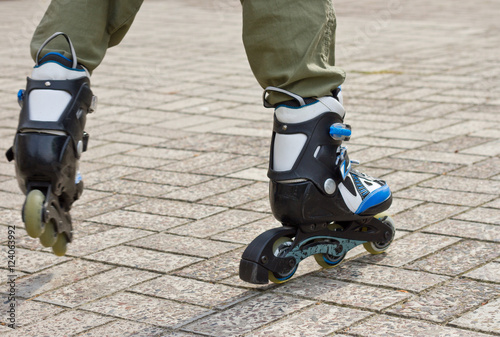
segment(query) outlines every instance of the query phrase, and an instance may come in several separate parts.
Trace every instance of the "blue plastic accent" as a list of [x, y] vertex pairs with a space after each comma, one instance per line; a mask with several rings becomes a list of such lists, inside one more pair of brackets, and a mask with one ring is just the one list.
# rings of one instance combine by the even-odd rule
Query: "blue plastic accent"
[[297, 264], [294, 269], [289, 275], [282, 278], [275, 278], [279, 281], [285, 281], [291, 278], [295, 273], [297, 269], [298, 265]]
[[80, 69], [68, 67], [56, 61], [52, 60], [48, 61], [43, 63], [43, 59], [47, 57], [49, 55], [56, 55], [61, 57], [70, 62], [72, 62], [72, 60], [59, 53], [55, 52], [52, 52], [48, 53], [41, 58], [38, 65], [33, 68], [37, 68], [41, 66], [43, 64], [39, 64], [41, 63], [45, 64], [49, 63], [53, 63], [57, 64], [62, 67], [73, 71], [85, 72], [85, 70], [84, 69]]
[[389, 187], [388, 185], [384, 185], [372, 192], [363, 200], [358, 208], [355, 213], [356, 214], [360, 214], [370, 208], [380, 204], [385, 201], [391, 196], [391, 192]]
[[72, 60], [66, 57], [62, 54], [57, 52], [50, 52], [46, 54], [39, 60], [42, 61], [43, 61], [44, 58], [50, 55], [56, 55], [61, 57], [70, 62], [72, 62]]
[[337, 260], [331, 260], [326, 258], [324, 254], [323, 257], [322, 255], [323, 259], [328, 265], [334, 266], [338, 264], [343, 261], [344, 256], [341, 256], [337, 257]]
[[24, 97], [25, 91], [24, 89], [20, 89], [17, 94], [17, 97], [19, 102], [23, 101]]

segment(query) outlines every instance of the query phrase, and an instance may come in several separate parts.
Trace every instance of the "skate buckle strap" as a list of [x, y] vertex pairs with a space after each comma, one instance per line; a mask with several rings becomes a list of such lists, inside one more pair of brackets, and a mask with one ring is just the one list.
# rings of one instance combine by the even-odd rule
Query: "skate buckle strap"
[[39, 67], [39, 56], [41, 52], [47, 44], [55, 38], [61, 35], [67, 40], [70, 50], [72, 58], [72, 68], [75, 69], [77, 68], [77, 58], [75, 50], [71, 41], [68, 35], [62, 32], [56, 32], [48, 38], [47, 39], [41, 46], [38, 51], [35, 58], [35, 65]]
[[305, 106], [306, 104], [304, 99], [300, 96], [286, 90], [277, 87], [269, 86], [264, 89], [263, 96], [263, 103], [264, 107], [269, 108], [274, 108], [274, 105], [273, 105], [267, 101], [267, 97], [269, 92], [277, 92], [282, 93], [289, 96], [297, 101], [300, 105], [301, 106]]
[[345, 147], [340, 147], [338, 151], [338, 155], [335, 164], [339, 168], [339, 172], [343, 180], [344, 180], [351, 170], [352, 166], [352, 164], [358, 165], [361, 163], [357, 160], [350, 160], [348, 157], [347, 152], [347, 148]]

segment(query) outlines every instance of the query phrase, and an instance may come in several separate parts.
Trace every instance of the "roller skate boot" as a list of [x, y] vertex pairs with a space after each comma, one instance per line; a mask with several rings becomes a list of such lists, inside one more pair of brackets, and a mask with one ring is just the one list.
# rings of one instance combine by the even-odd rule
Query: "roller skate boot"
[[330, 268], [340, 264], [348, 251], [361, 244], [372, 254], [380, 254], [388, 248], [395, 235], [394, 221], [384, 212], [390, 207], [392, 200], [391, 192], [385, 181], [371, 177], [352, 168], [357, 162], [350, 160], [342, 142], [350, 140], [351, 127], [343, 123], [345, 112], [339, 87], [331, 96], [306, 99], [281, 89], [270, 87], [264, 91], [264, 106], [270, 107], [266, 100], [266, 92], [277, 91], [288, 95], [294, 99], [275, 106], [274, 123], [268, 175], [270, 179], [269, 197], [273, 215], [284, 226], [266, 231], [252, 241], [241, 256], [239, 274], [241, 279], [254, 284], [281, 283], [288, 281], [295, 273], [300, 262], [312, 254], [320, 266]]
[[[84, 130], [87, 113], [94, 111], [97, 101], [90, 88], [89, 74], [82, 66], [77, 64], [77, 58], [69, 37], [62, 33], [56, 33], [43, 44], [37, 53], [35, 66], [31, 77], [28, 77], [26, 90], [19, 90], [18, 98], [21, 109], [18, 127], [13, 146], [7, 151], [6, 155], [9, 161], [14, 160], [17, 180], [20, 188], [26, 196], [22, 212], [22, 216], [28, 236], [38, 238], [43, 246], [52, 248], [54, 254], [61, 256], [66, 253], [67, 245], [72, 239], [72, 225], [70, 211], [73, 202], [79, 198], [83, 190], [83, 182], [77, 165], [81, 155], [86, 149], [89, 136]], [[49, 53], [39, 60], [40, 51], [53, 39], [60, 35], [65, 37], [71, 49], [72, 59], [69, 59], [58, 53]]]

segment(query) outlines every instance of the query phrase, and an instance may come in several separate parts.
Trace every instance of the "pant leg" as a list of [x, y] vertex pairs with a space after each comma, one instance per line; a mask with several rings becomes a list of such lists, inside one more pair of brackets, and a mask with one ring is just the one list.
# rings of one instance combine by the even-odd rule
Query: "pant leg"
[[[304, 97], [314, 97], [330, 95], [332, 90], [342, 84], [345, 78], [345, 71], [335, 66], [335, 39], [336, 19], [332, 0], [242, 0], [243, 12], [243, 40], [249, 63], [256, 78], [262, 87], [275, 86], [292, 92]], [[273, 104], [290, 99], [287, 95], [271, 92], [268, 100]]]
[[[101, 62], [108, 48], [118, 44], [124, 37], [131, 25], [141, 5], [144, 0], [71, 0], [67, 1], [59, 0], [52, 0], [45, 14], [35, 32], [30, 45], [32, 58], [34, 59], [39, 48], [44, 41], [54, 33], [60, 31], [68, 34], [74, 45], [78, 60], [82, 64], [90, 71], [94, 70]], [[57, 38], [45, 47], [41, 55], [42, 56], [49, 52], [59, 52], [68, 57], [72, 56], [64, 38]]]

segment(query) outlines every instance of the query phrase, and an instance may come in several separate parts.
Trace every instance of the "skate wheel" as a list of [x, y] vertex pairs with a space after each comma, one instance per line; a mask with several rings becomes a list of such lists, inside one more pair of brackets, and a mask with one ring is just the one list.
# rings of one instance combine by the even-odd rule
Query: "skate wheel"
[[57, 232], [53, 222], [51, 221], [46, 224], [45, 225], [45, 229], [43, 233], [39, 238], [41, 243], [44, 247], [51, 247], [56, 243], [57, 237]]
[[395, 223], [393, 219], [386, 213], [380, 213], [374, 217], [378, 219], [393, 228], [393, 235], [391, 239], [387, 242], [383, 243], [379, 242], [367, 242], [363, 244], [364, 248], [371, 254], [373, 255], [377, 255], [382, 253], [386, 251], [392, 242], [394, 238], [395, 230]]
[[42, 213], [43, 205], [45, 198], [44, 194], [38, 190], [33, 190], [28, 193], [25, 204], [23, 210], [23, 216], [25, 224], [25, 228], [29, 236], [33, 238], [37, 238], [41, 236], [44, 230], [44, 224], [42, 220], [43, 216]]
[[322, 267], [328, 269], [328, 268], [332, 268], [337, 266], [342, 262], [345, 257], [345, 254], [338, 256], [334, 256], [327, 254], [315, 254], [314, 257], [317, 263]]
[[67, 250], [67, 244], [68, 242], [65, 234], [61, 233], [60, 232], [57, 236], [57, 239], [55, 243], [52, 247], [53, 253], [58, 256], [64, 256]]
[[[342, 262], [345, 257], [345, 254], [341, 255], [335, 256], [328, 254], [315, 254], [314, 257], [317, 263], [322, 267], [328, 269], [328, 268], [332, 268], [338, 265]], [[335, 231], [339, 231], [343, 230], [343, 228], [340, 224], [332, 223], [328, 225], [328, 229], [335, 232]]]
[[[273, 252], [276, 257], [285, 256], [293, 242], [290, 237], [281, 237], [274, 242], [273, 247]], [[268, 276], [270, 281], [276, 284], [286, 283], [295, 273], [297, 269], [298, 265], [296, 265], [289, 273], [285, 274], [281, 274], [270, 271]]]

